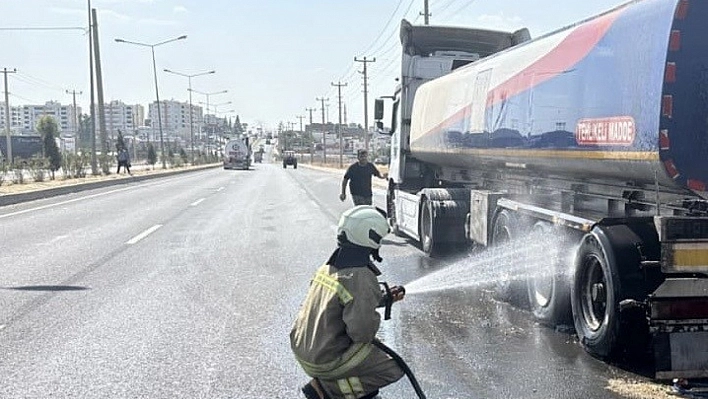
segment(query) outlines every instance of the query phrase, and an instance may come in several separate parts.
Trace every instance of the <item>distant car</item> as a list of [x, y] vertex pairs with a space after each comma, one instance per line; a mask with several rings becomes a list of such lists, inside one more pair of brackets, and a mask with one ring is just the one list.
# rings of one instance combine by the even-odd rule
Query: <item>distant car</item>
[[287, 168], [287, 165], [292, 165], [294, 169], [297, 169], [297, 159], [294, 151], [285, 151], [283, 154], [283, 168]]

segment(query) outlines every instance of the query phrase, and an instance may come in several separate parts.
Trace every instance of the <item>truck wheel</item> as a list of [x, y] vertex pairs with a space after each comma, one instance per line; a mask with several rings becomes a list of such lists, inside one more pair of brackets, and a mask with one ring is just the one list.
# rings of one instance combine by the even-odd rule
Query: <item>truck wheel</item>
[[[564, 262], [565, 258], [563, 255], [570, 249], [569, 238], [561, 238], [560, 244], [545, 248], [551, 252], [540, 251], [538, 247], [532, 251], [536, 252], [528, 255], [528, 259], [532, 264], [543, 265], [548, 260], [546, 267], [547, 273], [534, 273], [527, 279], [527, 290], [530, 309], [536, 320], [543, 324], [554, 326], [558, 324], [569, 324], [572, 320], [570, 297], [570, 279], [566, 271], [571, 269]], [[537, 222], [533, 227], [529, 236], [532, 240], [537, 239], [541, 242], [546, 242], [549, 237], [563, 237], [563, 233], [546, 222]]]
[[425, 198], [421, 208], [420, 219], [420, 239], [422, 250], [429, 256], [435, 256], [439, 255], [443, 252], [441, 242], [440, 244], [436, 238], [438, 235], [438, 224], [436, 220], [434, 209], [434, 203], [426, 198]]
[[620, 322], [619, 312], [615, 305], [619, 296], [618, 271], [616, 265], [608, 260], [604, 248], [594, 234], [587, 234], [583, 239], [577, 253], [575, 274], [571, 292], [571, 302], [575, 329], [579, 340], [586, 350], [593, 355], [602, 358], [607, 358], [615, 351], [618, 341]]
[[[495, 297], [500, 300], [522, 308], [528, 307], [528, 298], [526, 285], [526, 281], [515, 278], [518, 274], [516, 268], [510, 267], [513, 262], [517, 262], [518, 260], [505, 255], [500, 262], [506, 262], [508, 266], [501, 266], [510, 269], [498, 276], [494, 286], [495, 292]], [[526, 234], [526, 230], [517, 216], [508, 210], [504, 209], [497, 213], [494, 219], [492, 235], [492, 245], [498, 250], [504, 246], [510, 246], [510, 242], [517, 240], [521, 237]]]

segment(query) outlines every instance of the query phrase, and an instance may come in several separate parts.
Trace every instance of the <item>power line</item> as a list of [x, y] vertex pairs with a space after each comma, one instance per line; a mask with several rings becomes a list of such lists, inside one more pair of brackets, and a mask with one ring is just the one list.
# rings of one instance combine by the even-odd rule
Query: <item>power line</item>
[[386, 30], [393, 19], [393, 18], [400, 7], [403, 1], [404, 0], [399, 0], [399, 1], [396, 7], [392, 13], [388, 20], [384, 25], [384, 27], [379, 33], [375, 40], [371, 43], [367, 49], [362, 52], [363, 53], [369, 53], [369, 51], [373, 46], [381, 37]]
[[0, 27], [0, 31], [41, 31], [64, 30], [81, 30], [85, 32], [89, 29], [85, 27]]

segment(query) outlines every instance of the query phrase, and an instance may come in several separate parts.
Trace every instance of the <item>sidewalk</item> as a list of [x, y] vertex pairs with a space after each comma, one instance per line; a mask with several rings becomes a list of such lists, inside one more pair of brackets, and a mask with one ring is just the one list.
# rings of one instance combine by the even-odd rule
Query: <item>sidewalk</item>
[[0, 206], [4, 206], [49, 197], [119, 184], [124, 184], [156, 178], [212, 168], [221, 167], [222, 163], [193, 166], [189, 166], [169, 169], [162, 169], [159, 165], [154, 169], [147, 167], [131, 167], [132, 176], [126, 173], [116, 174], [113, 168], [110, 175], [87, 176], [83, 178], [70, 178], [64, 179], [61, 174], [55, 174], [55, 180], [51, 180], [47, 177], [46, 181], [18, 184], [3, 184], [0, 188]]

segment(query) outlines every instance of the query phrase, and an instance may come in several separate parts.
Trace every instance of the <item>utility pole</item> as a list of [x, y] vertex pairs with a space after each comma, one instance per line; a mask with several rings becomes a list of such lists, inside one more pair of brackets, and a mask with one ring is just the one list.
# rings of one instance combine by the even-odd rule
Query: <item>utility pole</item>
[[367, 70], [367, 64], [376, 61], [375, 57], [368, 61], [365, 55], [362, 59], [357, 59], [357, 57], [354, 58], [355, 62], [363, 62], [363, 71], [359, 72], [363, 74], [364, 84], [364, 117], [365, 121], [364, 124], [365, 144], [365, 148], [368, 152], [369, 148], [369, 142], [368, 119], [368, 86], [367, 77], [368, 79]]
[[343, 137], [341, 132], [342, 118], [342, 101], [341, 88], [347, 86], [347, 83], [342, 83], [340, 82], [336, 83], [332, 82], [331, 85], [337, 87], [338, 91], [338, 111], [339, 116], [338, 120], [337, 131], [339, 138], [339, 164], [340, 168], [343, 167]]
[[66, 90], [67, 95], [68, 94], [72, 94], [73, 98], [74, 126], [74, 131], [78, 139], [79, 131], [79, 115], [77, 110], [76, 97], [77, 94], [81, 95], [82, 91], [71, 90]]
[[[96, 9], [92, 9], [92, 10], [94, 48], [94, 56], [98, 103], [98, 110], [99, 132], [102, 144], [102, 155], [107, 162], [107, 157], [109, 149], [106, 131], [106, 127], [104, 101], [103, 93], [102, 74], [99, 45], [98, 26]], [[108, 166], [104, 164], [104, 168], [103, 172], [107, 175], [109, 171]]]
[[8, 73], [16, 73], [16, 68], [9, 72], [7, 68], [4, 68], [2, 73], [4, 74], [4, 84], [5, 90], [4, 94], [5, 102], [5, 129], [7, 144], [7, 152], [6, 156], [7, 160], [7, 166], [12, 165], [12, 151], [11, 132], [10, 125], [11, 127], [10, 112], [9, 101], [8, 78]]
[[304, 137], [303, 126], [303, 122], [302, 122], [305, 117], [306, 116], [300, 115], [298, 115], [295, 117], [299, 119], [300, 128], [299, 129], [299, 137], [300, 147], [302, 147], [304, 143]]
[[323, 164], [326, 164], [327, 160], [326, 155], [326, 141], [325, 120], [325, 101], [329, 101], [329, 99], [327, 98], [321, 97], [323, 98], [316, 98], [317, 101], [321, 101], [321, 106], [322, 124], [323, 146]]
[[424, 0], [424, 12], [419, 14], [423, 16], [424, 16], [424, 23], [425, 25], [429, 25], [429, 18], [432, 14], [429, 11], [429, 2], [428, 0]]
[[[310, 147], [310, 164], [313, 164], [314, 158], [314, 146], [315, 148], [314, 136], [311, 131], [312, 143]], [[313, 117], [313, 111], [316, 111], [316, 108], [305, 108], [307, 109], [305, 110], [309, 112], [309, 124], [311, 125], [311, 129], [312, 131]]]
[[88, 0], [88, 7], [89, 41], [90, 85], [90, 133], [91, 155], [91, 163], [92, 175], [98, 175], [98, 169], [96, 153], [96, 135], [95, 126], [96, 128], [95, 111], [94, 84], [94, 74], [93, 51], [93, 41], [92, 34], [93, 26], [91, 12], [91, 1]]

